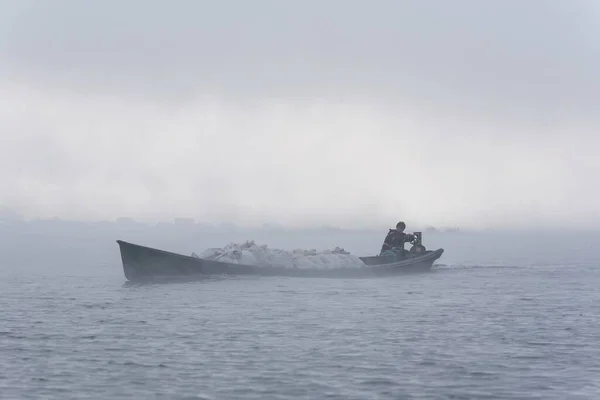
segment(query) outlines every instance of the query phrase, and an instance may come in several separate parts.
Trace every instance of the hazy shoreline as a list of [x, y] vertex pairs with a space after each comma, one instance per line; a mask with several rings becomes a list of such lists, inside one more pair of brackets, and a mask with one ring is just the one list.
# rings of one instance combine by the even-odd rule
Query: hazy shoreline
[[[339, 246], [356, 255], [373, 255], [378, 253], [387, 229], [346, 229], [326, 227], [320, 228], [289, 229], [272, 225], [259, 228], [246, 228], [229, 224], [214, 225], [181, 220], [154, 224], [125, 219], [114, 221], [86, 222], [55, 219], [26, 221], [6, 218], [0, 221], [0, 256], [3, 272], [30, 271], [49, 273], [73, 273], [74, 267], [76, 272], [121, 274], [120, 258], [116, 240], [123, 240], [185, 254], [202, 251], [211, 247], [221, 247], [229, 243], [253, 240], [258, 244], [265, 244], [272, 248], [293, 249], [325, 249]], [[476, 265], [545, 265], [557, 263], [568, 264], [594, 264], [600, 260], [600, 251], [596, 245], [600, 239], [600, 232], [577, 230], [462, 230], [458, 232], [428, 231], [424, 229], [424, 243], [429, 248], [445, 248], [445, 253], [439, 262], [445, 264]], [[409, 222], [408, 232], [419, 229], [412, 229]]]

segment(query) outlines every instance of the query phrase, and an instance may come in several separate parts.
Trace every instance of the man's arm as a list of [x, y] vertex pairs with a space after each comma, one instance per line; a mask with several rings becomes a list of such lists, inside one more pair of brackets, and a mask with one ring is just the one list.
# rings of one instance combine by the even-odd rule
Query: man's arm
[[393, 236], [391, 229], [386, 236], [383, 244], [382, 249], [386, 250], [394, 248], [393, 247], [394, 234]]

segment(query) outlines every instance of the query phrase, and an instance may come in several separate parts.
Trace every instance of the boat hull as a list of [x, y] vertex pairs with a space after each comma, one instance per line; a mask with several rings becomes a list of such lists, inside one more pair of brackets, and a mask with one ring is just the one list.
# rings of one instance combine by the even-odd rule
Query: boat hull
[[298, 277], [313, 278], [365, 278], [381, 276], [390, 276], [414, 272], [420, 272], [429, 270], [435, 261], [440, 258], [444, 250], [439, 249], [411, 258], [396, 262], [377, 264], [375, 257], [365, 257], [368, 265], [363, 268], [308, 269], [267, 266], [254, 266], [215, 261], [188, 256], [117, 240], [119, 247], [125, 276], [128, 281], [191, 280], [200, 279], [215, 275], [241, 275]]

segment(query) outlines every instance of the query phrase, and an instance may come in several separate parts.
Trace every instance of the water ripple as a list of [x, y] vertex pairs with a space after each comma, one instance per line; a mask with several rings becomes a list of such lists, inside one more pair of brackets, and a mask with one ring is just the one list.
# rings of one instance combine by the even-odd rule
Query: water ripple
[[428, 274], [388, 279], [357, 280], [279, 279], [222, 279], [192, 284], [124, 285], [122, 279], [69, 277], [40, 280], [4, 280], [0, 286], [3, 302], [0, 318], [0, 392], [4, 398], [35, 399], [97, 398], [234, 399], [286, 399], [309, 398], [348, 399], [566, 399], [592, 399], [600, 397], [600, 336], [595, 324], [600, 316], [598, 286], [600, 274], [596, 268], [439, 268]]

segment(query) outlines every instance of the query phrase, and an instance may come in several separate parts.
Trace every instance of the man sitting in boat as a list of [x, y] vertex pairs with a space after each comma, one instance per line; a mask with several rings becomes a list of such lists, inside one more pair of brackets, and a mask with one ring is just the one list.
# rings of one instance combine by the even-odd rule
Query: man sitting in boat
[[405, 222], [401, 221], [396, 224], [396, 229], [390, 229], [387, 235], [384, 240], [381, 250], [380, 255], [387, 251], [391, 251], [398, 250], [404, 256], [404, 243], [408, 243], [412, 242], [416, 237], [412, 234], [408, 234], [404, 232], [406, 227]]

